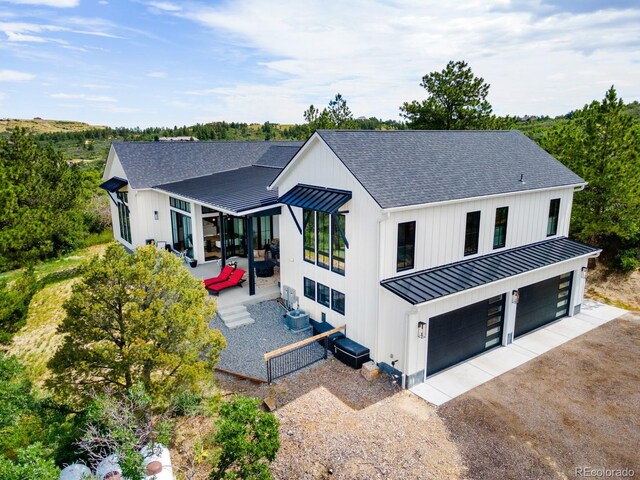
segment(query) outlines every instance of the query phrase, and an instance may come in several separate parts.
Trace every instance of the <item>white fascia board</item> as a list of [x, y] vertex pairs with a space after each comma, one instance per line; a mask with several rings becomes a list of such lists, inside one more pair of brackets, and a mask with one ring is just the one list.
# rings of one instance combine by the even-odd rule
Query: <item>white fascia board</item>
[[242, 215], [237, 212], [225, 209], [219, 206], [214, 205], [205, 203], [201, 201], [188, 197], [177, 194], [158, 188], [148, 188], [146, 189], [139, 189], [142, 190], [149, 190], [158, 192], [181, 200], [210, 208], [230, 215], [237, 216]]
[[278, 187], [280, 183], [282, 178], [287, 175], [290, 170], [298, 160], [317, 140], [321, 138], [315, 131], [307, 140], [285, 167], [277, 176], [271, 183], [271, 184], [267, 186], [267, 190], [274, 190]]
[[263, 211], [268, 210], [270, 210], [279, 207], [283, 207], [283, 204], [279, 203], [277, 203], [267, 206], [258, 207], [253, 209], [242, 211], [235, 213], [236, 216], [244, 216], [249, 215]]
[[579, 187], [580, 191], [588, 184], [587, 183], [573, 184], [566, 185], [527, 190], [524, 191], [510, 192], [488, 195], [447, 200], [436, 202], [394, 207], [383, 209], [383, 212], [387, 213], [391, 213], [417, 209], [435, 207], [452, 204], [475, 201], [509, 196], [535, 193], [540, 192], [558, 190], [562, 190]]
[[111, 143], [110, 148], [105, 165], [102, 176], [102, 180], [105, 181], [109, 179], [111, 177], [107, 174], [110, 170], [114, 160], [114, 158], [117, 158], [117, 155], [113, 146]]
[[598, 257], [602, 250], [598, 250], [598, 251], [586, 254], [539, 268], [534, 269], [502, 279], [491, 282], [448, 295], [417, 304], [413, 305], [413, 308], [419, 309], [429, 304], [432, 305], [436, 302], [450, 299], [454, 297], [484, 288], [488, 286], [493, 286], [499, 283], [522, 277], [531, 273], [550, 268], [566, 263], [578, 260]]

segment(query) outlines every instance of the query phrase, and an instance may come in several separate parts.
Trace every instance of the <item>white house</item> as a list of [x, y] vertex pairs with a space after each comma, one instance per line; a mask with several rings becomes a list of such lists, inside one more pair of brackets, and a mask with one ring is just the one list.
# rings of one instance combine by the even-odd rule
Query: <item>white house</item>
[[281, 282], [302, 292], [300, 306], [317, 319], [324, 317], [335, 326], [346, 324], [347, 336], [370, 349], [372, 359], [400, 370], [406, 387], [422, 382], [425, 377], [500, 345], [556, 319], [579, 312], [583, 296], [587, 259], [599, 255], [598, 250], [567, 239], [573, 193], [585, 187], [585, 182], [518, 131], [351, 131], [316, 131], [271, 184], [289, 210], [281, 215]]
[[271, 238], [280, 238], [280, 278], [282, 288], [291, 287], [298, 293], [301, 308], [335, 326], [346, 325], [346, 336], [370, 349], [370, 357], [385, 368], [401, 372], [405, 388], [423, 381], [426, 377], [500, 345], [556, 319], [578, 313], [583, 297], [587, 259], [599, 255], [598, 250], [567, 239], [573, 193], [586, 183], [518, 131], [317, 131], [303, 144], [277, 142], [115, 143], [110, 150], [102, 185], [113, 194], [114, 236], [130, 249], [150, 240], [164, 241], [200, 261], [232, 254], [245, 255]]
[[[100, 186], [110, 194], [114, 238], [130, 249], [155, 241], [202, 263], [237, 256], [246, 256], [255, 249], [260, 249], [279, 236], [278, 216], [280, 211], [276, 192], [270, 192], [266, 188], [301, 146], [302, 142], [115, 142], [111, 146], [103, 174], [104, 183]], [[249, 289], [252, 294], [255, 290], [253, 269], [250, 269]]]

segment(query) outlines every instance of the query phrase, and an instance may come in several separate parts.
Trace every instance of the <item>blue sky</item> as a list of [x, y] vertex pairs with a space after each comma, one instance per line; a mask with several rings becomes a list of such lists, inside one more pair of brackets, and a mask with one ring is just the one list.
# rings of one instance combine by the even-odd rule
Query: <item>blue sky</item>
[[601, 99], [612, 83], [626, 102], [640, 99], [640, 1], [499, 0], [352, 0], [348, 1], [260, 0], [185, 2], [138, 0], [0, 0], [0, 118], [45, 118], [75, 120], [111, 126], [170, 126], [222, 120], [252, 122], [303, 123], [302, 113], [311, 103], [323, 107], [336, 92], [342, 93], [356, 116], [375, 116], [386, 119], [400, 119], [397, 108], [405, 101], [425, 98], [419, 83], [423, 74], [443, 68], [449, 60], [464, 60], [491, 85], [489, 99], [497, 114], [559, 115], [580, 107], [594, 99]]

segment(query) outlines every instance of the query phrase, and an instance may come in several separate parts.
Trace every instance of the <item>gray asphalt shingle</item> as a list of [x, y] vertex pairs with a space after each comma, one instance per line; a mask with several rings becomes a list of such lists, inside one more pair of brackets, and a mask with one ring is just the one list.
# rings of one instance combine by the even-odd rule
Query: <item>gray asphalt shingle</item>
[[[370, 131], [348, 130], [318, 130], [320, 136], [382, 208], [389, 208], [524, 191], [566, 185], [581, 184], [585, 182], [519, 131]], [[524, 183], [520, 182], [521, 175], [525, 176]]]
[[150, 188], [158, 185], [205, 176], [221, 172], [254, 165], [270, 166], [280, 169], [296, 152], [303, 142], [234, 141], [200, 142], [116, 142], [112, 144], [125, 171], [130, 185], [135, 189]]

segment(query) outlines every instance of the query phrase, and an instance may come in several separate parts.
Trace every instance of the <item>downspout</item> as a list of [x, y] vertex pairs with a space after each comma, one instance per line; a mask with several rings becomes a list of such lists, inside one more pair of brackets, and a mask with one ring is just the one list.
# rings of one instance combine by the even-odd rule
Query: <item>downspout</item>
[[375, 337], [376, 353], [379, 360], [380, 360], [380, 331], [379, 333], [381, 318], [381, 300], [380, 287], [379, 283], [382, 279], [383, 273], [383, 266], [382, 262], [383, 252], [383, 236], [382, 223], [386, 221], [390, 218], [390, 213], [386, 213], [377, 220], [378, 228], [377, 263], [378, 270], [377, 289], [377, 302], [378, 304], [376, 310], [376, 326]]
[[419, 312], [414, 306], [405, 314], [405, 332], [404, 347], [403, 364], [402, 387], [407, 388], [409, 356], [409, 350], [410, 346], [409, 338], [410, 330], [411, 316]]

